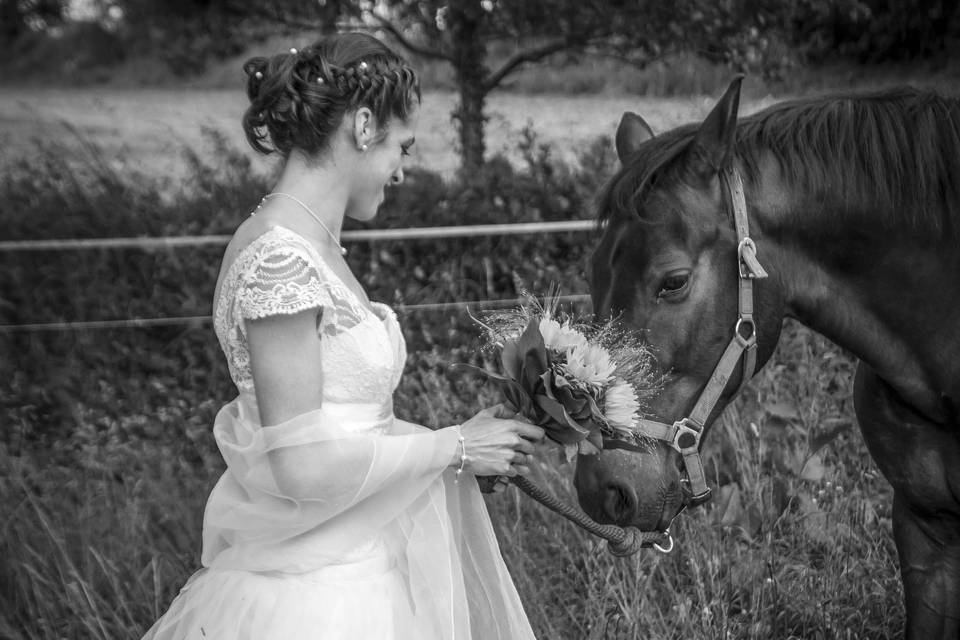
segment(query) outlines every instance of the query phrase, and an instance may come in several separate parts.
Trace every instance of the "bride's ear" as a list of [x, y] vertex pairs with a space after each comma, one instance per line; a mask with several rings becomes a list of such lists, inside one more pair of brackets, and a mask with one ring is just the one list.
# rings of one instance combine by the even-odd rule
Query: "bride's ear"
[[357, 150], [365, 151], [372, 145], [376, 138], [377, 132], [377, 124], [372, 112], [368, 107], [359, 107], [354, 114], [353, 132]]

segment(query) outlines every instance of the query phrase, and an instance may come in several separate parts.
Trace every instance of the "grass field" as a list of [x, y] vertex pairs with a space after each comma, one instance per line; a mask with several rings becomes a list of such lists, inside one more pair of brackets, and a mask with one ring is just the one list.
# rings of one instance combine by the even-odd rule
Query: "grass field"
[[[238, 148], [247, 148], [240, 124], [247, 98], [238, 90], [142, 90], [88, 89], [54, 90], [0, 88], [0, 168], [24, 154], [30, 154], [35, 141], [50, 138], [65, 140], [92, 139], [136, 166], [130, 168], [177, 177], [184, 167], [178, 148], [198, 145], [203, 127], [217, 130]], [[563, 160], [572, 161], [575, 150], [604, 135], [612, 137], [623, 111], [631, 110], [640, 113], [659, 131], [703, 117], [712, 105], [709, 97], [662, 99], [645, 98], [496, 94], [490, 100], [488, 111], [487, 151], [514, 157], [522, 129], [529, 124], [542, 142], [551, 144]], [[456, 136], [450, 116], [455, 100], [454, 93], [425, 93], [411, 163], [451, 176], [457, 164]], [[258, 170], [267, 171], [271, 163], [249, 151]], [[745, 105], [746, 112], [770, 101]]]
[[[546, 640], [718, 639], [879, 639], [897, 636], [904, 622], [891, 530], [889, 488], [869, 458], [855, 425], [850, 394], [854, 361], [848, 353], [794, 323], [788, 323], [774, 358], [708, 435], [705, 456], [716, 496], [711, 505], [682, 517], [676, 529], [677, 550], [666, 556], [649, 551], [624, 559], [608, 555], [602, 545], [514, 491], [488, 500], [502, 547], [539, 639]], [[138, 638], [197, 566], [203, 504], [223, 466], [209, 430], [214, 412], [233, 392], [209, 327], [187, 327], [162, 331], [0, 336], [0, 569], [0, 638]], [[238, 125], [243, 100], [233, 91], [42, 91], [0, 90], [0, 163], [41, 154], [39, 140], [60, 138], [78, 146], [94, 142], [96, 158], [112, 178], [100, 191], [77, 187], [63, 174], [27, 182], [1, 181], [3, 219], [44, 226], [44, 234], [69, 214], [71, 224], [97, 223], [102, 228], [130, 217], [176, 212], [179, 202], [165, 205], [131, 171], [174, 182], [184, 175], [183, 149], [200, 146], [203, 126], [221, 131], [232, 146], [243, 147]], [[41, 299], [48, 315], [29, 320], [74, 319], [73, 314], [174, 313], [148, 298], [203, 309], [219, 255], [212, 253], [123, 257], [110, 252], [38, 257], [33, 272], [6, 256], [1, 271], [18, 274], [0, 287], [0, 319], [15, 314], [7, 300]], [[711, 99], [572, 98], [501, 95], [490, 100], [489, 148], [516, 157], [520, 131], [528, 121], [563, 162], [600, 135], [612, 135], [622, 110], [638, 110], [659, 130], [703, 116]], [[465, 320], [412, 314], [403, 318], [409, 341], [422, 329], [433, 332], [433, 347], [412, 351], [396, 403], [399, 416], [433, 426], [459, 422], [478, 406], [499, 400], [491, 390], [448, 379], [446, 364], [463, 359], [473, 343]], [[451, 175], [456, 159], [448, 116], [453, 96], [439, 93], [426, 95], [414, 163]], [[570, 275], [564, 292], [579, 292], [585, 286], [576, 263], [558, 271], [548, 262], [576, 253], [527, 247], [502, 268], [509, 283], [512, 268]], [[397, 265], [383, 252], [350, 252], [356, 269], [379, 270], [384, 301], [395, 283], [387, 276], [412, 278], [417, 256]], [[252, 177], [242, 173], [211, 186], [204, 200], [183, 201], [183, 227], [237, 190], [256, 191]], [[552, 490], [572, 496], [570, 467], [546, 446], [537, 472]], [[422, 291], [466, 290], [464, 265], [451, 259], [426, 276]], [[63, 197], [44, 199], [46, 189], [63, 189]], [[53, 441], [40, 437], [47, 431], [66, 435]], [[746, 103], [744, 113], [767, 103]]]

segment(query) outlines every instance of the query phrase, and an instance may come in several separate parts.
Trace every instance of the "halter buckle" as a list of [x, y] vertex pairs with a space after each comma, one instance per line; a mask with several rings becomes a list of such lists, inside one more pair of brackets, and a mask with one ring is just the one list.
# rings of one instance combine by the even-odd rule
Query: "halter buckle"
[[703, 426], [688, 417], [675, 422], [673, 426], [676, 432], [670, 444], [674, 449], [683, 455], [689, 451], [698, 449]]
[[738, 258], [739, 275], [741, 279], [760, 279], [767, 278], [768, 274], [759, 261], [757, 257], [757, 248], [755, 243], [750, 236], [745, 236], [740, 241], [737, 248]]

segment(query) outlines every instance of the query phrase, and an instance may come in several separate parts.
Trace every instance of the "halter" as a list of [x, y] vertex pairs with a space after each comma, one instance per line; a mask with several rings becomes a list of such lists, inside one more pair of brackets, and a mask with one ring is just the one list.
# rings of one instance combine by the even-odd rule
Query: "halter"
[[[686, 508], [703, 504], [711, 498], [711, 491], [707, 485], [699, 450], [703, 429], [738, 363], [743, 355], [743, 376], [735, 394], [739, 393], [753, 376], [756, 364], [756, 328], [753, 316], [753, 280], [769, 277], [756, 257], [756, 245], [749, 235], [749, 227], [742, 181], [737, 170], [733, 167], [719, 173], [729, 192], [733, 208], [735, 229], [738, 237], [738, 318], [730, 341], [689, 415], [671, 424], [644, 419], [639, 420], [637, 431], [642, 435], [665, 442], [682, 456], [688, 479], [691, 494], [671, 522]], [[663, 531], [643, 531], [631, 526], [602, 525], [550, 495], [525, 478], [517, 476], [510, 481], [536, 500], [597, 536], [607, 539], [610, 551], [617, 556], [631, 555], [643, 547], [651, 546], [665, 554], [674, 548], [668, 525]], [[604, 448], [619, 448], [636, 451], [646, 451], [622, 439], [604, 439]]]
[[[743, 355], [741, 382], [734, 395], [738, 394], [747, 384], [755, 372], [757, 345], [754, 317], [753, 280], [769, 277], [756, 257], [756, 246], [749, 234], [749, 225], [742, 182], [738, 171], [733, 167], [718, 174], [726, 185], [732, 202], [735, 226], [738, 239], [738, 318], [730, 341], [689, 415], [671, 424], [644, 419], [638, 421], [638, 433], [665, 442], [682, 456], [689, 482], [690, 496], [685, 505], [695, 506], [705, 503], [711, 498], [711, 491], [707, 485], [699, 450], [705, 424], [716, 405], [739, 361]], [[613, 448], [632, 448], [612, 442]]]

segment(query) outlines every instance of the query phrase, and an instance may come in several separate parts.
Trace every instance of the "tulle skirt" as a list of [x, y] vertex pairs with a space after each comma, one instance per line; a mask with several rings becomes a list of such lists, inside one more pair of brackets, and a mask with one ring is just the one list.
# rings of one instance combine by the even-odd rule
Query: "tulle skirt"
[[[204, 517], [203, 569], [194, 575], [145, 638], [151, 640], [533, 640], [533, 634], [502, 558], [482, 497], [472, 477], [457, 483], [455, 470], [448, 467], [456, 441], [393, 417], [388, 406], [324, 403], [324, 407], [275, 426], [261, 426], [253, 394], [243, 394], [219, 412], [213, 431], [228, 467], [209, 497]], [[273, 451], [293, 452], [328, 472], [313, 494], [294, 499], [276, 484]]]
[[348, 564], [335, 565], [304, 574], [263, 573], [207, 568], [199, 571], [190, 578], [166, 613], [147, 633], [146, 640], [429, 640], [430, 632], [419, 627], [411, 609], [409, 595], [401, 573], [386, 553]]

